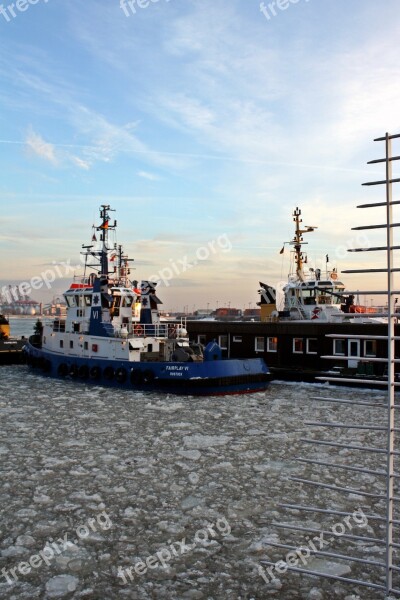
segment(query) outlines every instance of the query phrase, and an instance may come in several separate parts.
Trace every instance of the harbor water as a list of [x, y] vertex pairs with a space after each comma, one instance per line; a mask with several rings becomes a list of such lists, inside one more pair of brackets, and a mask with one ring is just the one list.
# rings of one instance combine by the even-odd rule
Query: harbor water
[[[1, 366], [1, 493], [0, 598], [16, 600], [42, 598], [217, 600], [261, 600], [267, 598], [321, 600], [376, 600], [384, 595], [378, 591], [277, 569], [268, 572], [261, 569], [263, 559], [276, 564], [286, 558], [288, 549], [272, 547], [271, 542], [303, 547], [317, 534], [281, 529], [277, 522], [332, 532], [323, 551], [373, 560], [382, 560], [382, 548], [377, 542], [348, 540], [342, 533], [384, 539], [384, 530], [379, 521], [369, 521], [364, 515], [384, 514], [384, 502], [372, 494], [384, 494], [385, 479], [380, 477], [296, 462], [302, 456], [343, 465], [364, 465], [373, 470], [384, 468], [384, 457], [344, 448], [310, 446], [302, 438], [328, 439], [323, 427], [310, 429], [306, 421], [384, 424], [384, 411], [361, 406], [356, 417], [351, 405], [319, 402], [312, 397], [361, 398], [367, 402], [383, 400], [382, 392], [275, 382], [264, 392], [247, 395], [201, 398], [110, 390], [102, 387], [45, 378], [23, 366]], [[363, 564], [309, 555], [297, 566], [382, 583], [383, 572]], [[338, 430], [329, 434], [337, 443], [384, 447], [382, 432]], [[364, 490], [371, 495], [346, 494], [289, 480], [291, 476]], [[282, 504], [316, 505], [352, 515], [345, 524], [340, 516], [282, 509]], [[11, 319], [12, 334], [28, 335], [36, 319]]]

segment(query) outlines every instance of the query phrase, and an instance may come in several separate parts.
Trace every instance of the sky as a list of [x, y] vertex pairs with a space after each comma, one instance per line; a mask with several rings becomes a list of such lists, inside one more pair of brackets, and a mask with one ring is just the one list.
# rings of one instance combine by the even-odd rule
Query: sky
[[[118, 241], [135, 261], [132, 279], [143, 280], [156, 276], [160, 281], [158, 293], [166, 309], [175, 310], [222, 306], [255, 307], [260, 280], [273, 285], [287, 277], [291, 252], [278, 252], [293, 236], [292, 210], [300, 206], [305, 224], [319, 227], [307, 236], [309, 265], [324, 266], [327, 253], [330, 268], [378, 267], [383, 257], [349, 254], [346, 249], [383, 241], [379, 233], [363, 235], [350, 229], [358, 225], [385, 221], [380, 209], [356, 210], [357, 203], [384, 200], [384, 189], [360, 187], [366, 181], [384, 178], [383, 166], [367, 166], [366, 161], [383, 157], [383, 144], [372, 140], [381, 135], [400, 132], [400, 69], [396, 50], [400, 32], [400, 8], [397, 0], [280, 0], [274, 3], [251, 0], [133, 0], [36, 0], [19, 0], [19, 8], [7, 0], [0, 6], [0, 149], [1, 157], [0, 198], [2, 225], [0, 236], [0, 285], [37, 280], [30, 296], [41, 301], [62, 294], [73, 275], [66, 265], [79, 263], [81, 244], [90, 242], [93, 225], [99, 225], [99, 205], [110, 204], [118, 222]], [[372, 279], [361, 275], [342, 275], [348, 289], [371, 288]], [[384, 280], [373, 279], [375, 289], [385, 288]]]

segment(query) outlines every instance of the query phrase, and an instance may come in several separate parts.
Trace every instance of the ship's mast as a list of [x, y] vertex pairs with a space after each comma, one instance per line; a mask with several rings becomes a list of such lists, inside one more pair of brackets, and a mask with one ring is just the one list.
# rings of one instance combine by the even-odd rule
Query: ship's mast
[[102, 242], [102, 246], [100, 254], [100, 276], [108, 277], [109, 273], [108, 262], [108, 252], [110, 249], [108, 246], [108, 237], [109, 231], [116, 229], [117, 223], [114, 219], [114, 225], [110, 225], [110, 219], [109, 212], [114, 211], [109, 205], [101, 205], [100, 211], [100, 215], [102, 222], [100, 226], [95, 229], [100, 232], [100, 241]]
[[117, 275], [117, 278], [126, 288], [129, 284], [129, 280], [128, 276], [130, 273], [129, 262], [133, 262], [135, 259], [129, 259], [127, 255], [124, 254], [123, 250], [120, 244], [117, 249], [117, 255], [116, 255], [118, 259], [117, 263], [117, 267], [115, 267], [115, 271]]
[[293, 213], [293, 220], [296, 224], [295, 235], [293, 239], [290, 244], [294, 246], [295, 253], [296, 273], [300, 280], [304, 280], [303, 266], [307, 259], [305, 254], [301, 251], [302, 245], [307, 244], [303, 239], [303, 234], [314, 231], [315, 227], [311, 227], [305, 226], [305, 229], [301, 229], [301, 225], [302, 221], [301, 216], [301, 211], [297, 206]]

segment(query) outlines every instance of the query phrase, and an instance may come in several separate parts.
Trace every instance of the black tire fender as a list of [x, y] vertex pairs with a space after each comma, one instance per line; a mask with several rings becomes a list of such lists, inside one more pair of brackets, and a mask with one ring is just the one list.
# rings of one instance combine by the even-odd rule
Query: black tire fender
[[64, 377], [66, 377], [68, 374], [68, 367], [65, 363], [61, 363], [58, 367], [57, 371], [59, 376]]
[[116, 379], [119, 383], [123, 383], [126, 381], [127, 375], [126, 369], [122, 367], [121, 367], [116, 370], [116, 374], [115, 375]]
[[104, 378], [109, 381], [113, 380], [115, 375], [114, 367], [108, 366], [104, 369], [103, 375], [104, 373]]
[[102, 372], [100, 367], [96, 366], [95, 366], [90, 369], [90, 378], [96, 380], [100, 379], [101, 377]]
[[130, 376], [130, 380], [132, 385], [139, 385], [143, 382], [142, 373], [140, 369], [132, 369], [131, 372]]
[[143, 381], [144, 383], [149, 384], [153, 382], [155, 377], [153, 371], [149, 369], [146, 369], [143, 373]]
[[87, 365], [82, 365], [79, 367], [78, 374], [79, 378], [84, 379], [86, 379], [87, 378], [89, 374], [89, 370]]

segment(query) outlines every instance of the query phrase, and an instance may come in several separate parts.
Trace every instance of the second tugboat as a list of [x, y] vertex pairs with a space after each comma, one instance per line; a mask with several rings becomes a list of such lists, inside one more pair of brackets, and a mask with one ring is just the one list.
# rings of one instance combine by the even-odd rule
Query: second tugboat
[[[111, 207], [103, 204], [100, 209], [101, 225], [95, 228], [100, 234], [100, 246], [97, 250], [94, 245], [84, 246], [85, 270], [83, 277], [75, 281], [64, 295], [67, 305], [67, 319], [56, 319], [51, 323], [38, 328], [25, 347], [25, 352], [27, 363], [50, 376], [75, 379], [113, 387], [143, 390], [153, 390], [194, 395], [208, 395], [252, 392], [264, 390], [270, 381], [270, 373], [263, 359], [222, 359], [221, 349], [216, 342], [210, 342], [204, 349], [201, 344], [190, 342], [184, 326], [160, 322], [158, 306], [161, 302], [156, 295], [156, 283], [143, 280], [139, 290], [136, 282], [129, 281], [129, 258], [123, 254], [122, 246], [110, 245], [109, 233], [116, 230], [117, 223], [111, 224], [110, 217]], [[140, 317], [137, 322], [132, 320], [133, 308], [140, 301]], [[91, 242], [97, 242], [95, 232]], [[88, 268], [94, 271], [87, 275]], [[94, 258], [95, 264], [89, 264]]]

